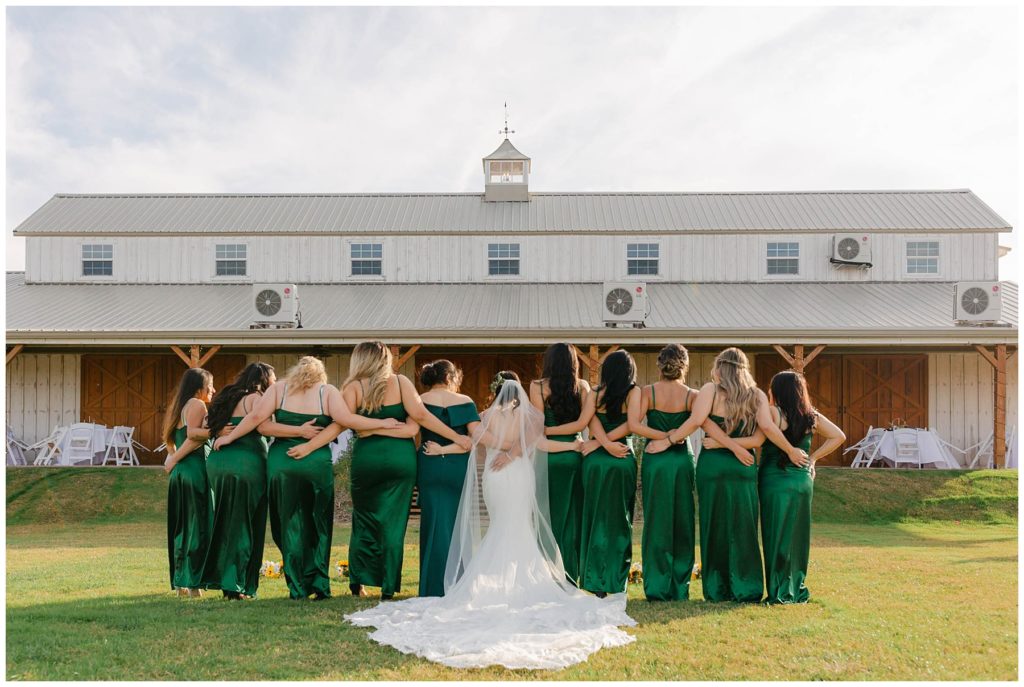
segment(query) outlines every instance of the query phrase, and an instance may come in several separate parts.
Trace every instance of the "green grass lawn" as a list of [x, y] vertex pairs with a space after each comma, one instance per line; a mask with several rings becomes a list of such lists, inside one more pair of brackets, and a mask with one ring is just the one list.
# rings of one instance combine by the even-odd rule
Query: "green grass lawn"
[[[744, 679], [789, 680], [841, 679], [1010, 680], [1017, 679], [1017, 578], [1016, 471], [960, 473], [821, 470], [816, 484], [814, 540], [809, 578], [812, 600], [804, 606], [775, 607], [703, 603], [698, 580], [690, 602], [648, 603], [632, 584], [628, 611], [640, 625], [628, 630], [638, 641], [626, 647], [599, 651], [585, 663], [556, 672], [450, 669], [379, 646], [366, 638], [367, 630], [346, 625], [341, 614], [377, 603], [376, 599], [353, 599], [338, 579], [335, 598], [323, 602], [289, 601], [283, 579], [264, 580], [256, 602], [227, 602], [214, 595], [198, 600], [175, 599], [167, 585], [162, 473], [144, 470], [14, 469], [7, 473], [7, 678], [20, 680], [179, 679], [459, 680], [464, 679], [667, 680]], [[417, 573], [415, 520], [408, 533], [402, 597], [415, 592]], [[336, 527], [334, 558], [345, 558], [348, 528]], [[280, 558], [268, 535], [267, 557]]]

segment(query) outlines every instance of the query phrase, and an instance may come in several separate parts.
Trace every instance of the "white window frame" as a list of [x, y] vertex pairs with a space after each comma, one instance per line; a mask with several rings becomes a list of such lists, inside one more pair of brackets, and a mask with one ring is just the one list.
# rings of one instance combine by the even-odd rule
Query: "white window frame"
[[[625, 244], [625, 249], [626, 261], [624, 273], [624, 280], [652, 280], [662, 277], [661, 240], [640, 240], [628, 239]], [[629, 267], [630, 260], [655, 260], [657, 263], [657, 271], [652, 274], [630, 274]], [[640, 257], [630, 258], [629, 251], [631, 245], [655, 246], [657, 253], [657, 257]]]
[[[907, 279], [916, 280], [931, 280], [943, 278], [943, 242], [937, 238], [908, 238], [902, 241], [902, 250], [901, 259], [903, 276]], [[917, 272], [911, 272], [909, 269], [909, 260], [913, 257], [935, 257], [936, 261], [936, 271], [927, 273]], [[908, 255], [911, 243], [933, 243], [937, 245], [937, 256], [912, 256]]]
[[[490, 280], [520, 280], [523, 276], [523, 261], [524, 245], [522, 241], [496, 240], [492, 240], [488, 239], [485, 245], [485, 260], [486, 264], [485, 271], [486, 278]], [[514, 274], [491, 274], [491, 259], [496, 260], [515, 260], [517, 263], [517, 272]], [[515, 246], [517, 250], [517, 257], [491, 257], [491, 245], [496, 246]]]
[[[773, 238], [764, 238], [761, 245], [760, 259], [762, 267], [762, 273], [766, 279], [773, 280], [798, 280], [802, 278], [803, 272], [803, 262], [806, 256], [804, 241], [792, 238]], [[768, 256], [769, 244], [792, 244], [797, 245], [797, 254], [795, 258], [797, 261], [797, 273], [771, 274], [768, 270], [768, 259], [779, 256]], [[783, 259], [791, 258], [793, 256], [785, 256]]]
[[[239, 241], [231, 241], [229, 242], [215, 242], [213, 250], [214, 252], [214, 271], [213, 276], [215, 280], [222, 281], [247, 281], [251, 280], [250, 267], [250, 258], [251, 252], [249, 242]], [[245, 250], [245, 258], [241, 260], [245, 263], [245, 274], [218, 274], [217, 268], [220, 262], [236, 262], [241, 261], [237, 258], [218, 258], [217, 254], [219, 246], [242, 246]]]
[[[116, 272], [114, 242], [110, 241], [93, 241], [82, 241], [79, 245], [79, 277], [84, 280], [95, 281], [110, 281], [116, 279]], [[98, 258], [94, 257], [86, 258], [85, 251], [87, 247], [110, 247], [110, 252], [111, 274], [86, 274], [85, 269], [85, 265], [86, 261], [95, 262], [107, 261], [107, 259], [102, 257]]]
[[[379, 238], [369, 237], [365, 238], [354, 238], [346, 239], [346, 281], [382, 281], [386, 280], [387, 270], [386, 257], [388, 253], [387, 241]], [[366, 257], [354, 258], [352, 254], [353, 248], [358, 245], [379, 245], [381, 251], [380, 262], [381, 274], [353, 274], [353, 260], [374, 260], [378, 258]]]

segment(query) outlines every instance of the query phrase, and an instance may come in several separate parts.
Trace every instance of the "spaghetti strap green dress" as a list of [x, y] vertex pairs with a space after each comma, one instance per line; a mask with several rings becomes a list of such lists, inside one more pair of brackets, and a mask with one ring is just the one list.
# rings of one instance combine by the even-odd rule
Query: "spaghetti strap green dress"
[[[582, 469], [583, 503], [580, 548], [580, 588], [592, 592], [619, 593], [625, 590], [632, 558], [632, 525], [636, 496], [637, 462], [631, 450], [624, 458], [615, 458], [603, 448], [599, 448], [583, 458]], [[626, 421], [625, 413], [618, 422], [611, 422], [605, 412], [596, 414], [606, 432], [610, 432]]]
[[[251, 597], [256, 595], [263, 553], [268, 513], [267, 484], [267, 440], [254, 430], [219, 450], [211, 450], [207, 458], [207, 472], [210, 488], [213, 494], [213, 517], [211, 542], [205, 565], [204, 581], [206, 588], [219, 589], [229, 594], [243, 594]], [[233, 425], [241, 423], [244, 416], [232, 416], [229, 422]]]
[[[204, 565], [210, 542], [212, 499], [206, 471], [206, 456], [209, 450], [209, 444], [205, 443], [179, 461], [170, 472], [168, 484], [168, 556], [171, 588], [202, 588]], [[176, 448], [182, 446], [187, 438], [187, 425], [174, 429], [174, 440]]]
[[[758, 543], [758, 524], [757, 463], [746, 467], [726, 448], [702, 449], [699, 455], [696, 470], [696, 482], [699, 504], [702, 587], [704, 598], [711, 601], [759, 602], [763, 594], [763, 574]], [[735, 438], [749, 435], [741, 424], [730, 436]], [[710, 414], [710, 419], [725, 430], [725, 418]]]
[[[685, 600], [689, 598], [689, 590], [695, 555], [695, 534], [694, 463], [688, 442], [684, 440], [659, 453], [644, 454], [641, 464], [641, 483], [644, 520], [641, 542], [644, 593], [648, 600]], [[689, 393], [686, 402], [687, 410], [679, 412], [667, 412], [656, 408], [655, 388], [651, 385], [651, 405], [646, 415], [647, 425], [653, 429], [666, 432], [677, 428], [689, 418]]]
[[[580, 451], [569, 450], [548, 453], [548, 485], [551, 528], [561, 554], [566, 575], [574, 584], [579, 584], [580, 541], [582, 525], [583, 501], [583, 457]], [[552, 409], [545, 402], [544, 419], [546, 428], [563, 424], [558, 422]], [[575, 442], [581, 434], [575, 433], [570, 435], [552, 435], [547, 437], [551, 441]]]
[[[805, 584], [809, 558], [813, 481], [808, 467], [798, 467], [791, 462], [786, 454], [767, 439], [762, 446], [761, 463], [758, 474], [758, 489], [761, 512], [761, 530], [768, 604], [805, 603], [809, 598], [809, 591]], [[808, 433], [797, 446], [809, 454], [813, 433]]]
[[[285, 578], [291, 599], [302, 599], [314, 595], [321, 598], [330, 597], [330, 552], [332, 540], [334, 511], [334, 476], [329, 445], [317, 449], [304, 458], [297, 460], [288, 456], [287, 452], [291, 447], [307, 442], [303, 437], [286, 438], [275, 437], [268, 451], [267, 464], [269, 515], [272, 537], [282, 553]], [[323, 386], [320, 387], [320, 414], [292, 412], [283, 408], [287, 387], [282, 396], [282, 405], [275, 413], [276, 422], [299, 427], [312, 419], [316, 426], [327, 427], [333, 420], [323, 412]]]
[[[405, 538], [417, 466], [416, 449], [413, 439], [372, 435], [357, 439], [353, 450], [351, 470], [351, 493], [353, 505], [353, 520], [348, 558], [350, 584], [380, 587], [382, 596], [389, 597], [400, 590]], [[401, 400], [397, 403], [385, 405], [375, 412], [358, 411], [364, 416], [377, 419], [394, 418], [404, 422], [408, 416]]]
[[[432, 441], [444, 446], [452, 442], [425, 428], [421, 430], [422, 443], [417, 455], [416, 479], [420, 510], [420, 553], [419, 596], [444, 596], [444, 574], [470, 453], [427, 455], [422, 451], [427, 441]], [[428, 411], [459, 434], [468, 435], [468, 424], [480, 420], [475, 404], [471, 402], [443, 407], [424, 403]]]

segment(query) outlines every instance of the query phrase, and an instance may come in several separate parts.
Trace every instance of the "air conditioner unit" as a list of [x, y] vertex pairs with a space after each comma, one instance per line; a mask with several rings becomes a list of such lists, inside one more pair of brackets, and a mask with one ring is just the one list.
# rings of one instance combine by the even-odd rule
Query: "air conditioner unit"
[[631, 325], [638, 328], [643, 327], [648, 311], [647, 284], [640, 282], [605, 282], [603, 290], [603, 312], [605, 325], [611, 327], [622, 325]]
[[1001, 284], [997, 282], [959, 282], [954, 285], [954, 320], [958, 322], [998, 322], [1001, 315]]
[[251, 328], [284, 328], [300, 326], [300, 315], [299, 300], [296, 286], [292, 284], [254, 284], [252, 289], [253, 315]]
[[871, 246], [868, 234], [835, 234], [832, 239], [832, 254], [829, 262], [835, 265], [852, 265], [867, 268], [872, 266]]

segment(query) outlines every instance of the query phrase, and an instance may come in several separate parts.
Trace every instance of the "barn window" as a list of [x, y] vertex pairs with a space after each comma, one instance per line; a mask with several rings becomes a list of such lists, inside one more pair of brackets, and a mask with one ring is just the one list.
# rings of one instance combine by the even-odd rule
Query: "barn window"
[[488, 248], [488, 274], [493, 276], [504, 275], [520, 275], [520, 243], [489, 243]]
[[112, 258], [113, 248], [112, 244], [84, 244], [82, 247], [83, 276], [112, 276], [113, 270], [113, 260]]
[[244, 244], [217, 244], [215, 250], [216, 272], [216, 276], [245, 276], [247, 271], [247, 246]]
[[351, 243], [351, 276], [382, 276], [382, 243]]
[[525, 162], [522, 160], [493, 160], [489, 162], [489, 170], [488, 183], [524, 183], [525, 179]]
[[937, 275], [939, 271], [939, 241], [907, 241], [906, 246], [906, 274], [911, 275]]
[[768, 275], [799, 275], [799, 242], [767, 242], [767, 260], [766, 267]]
[[627, 243], [627, 275], [657, 275], [659, 271], [659, 259], [660, 247], [658, 243]]

